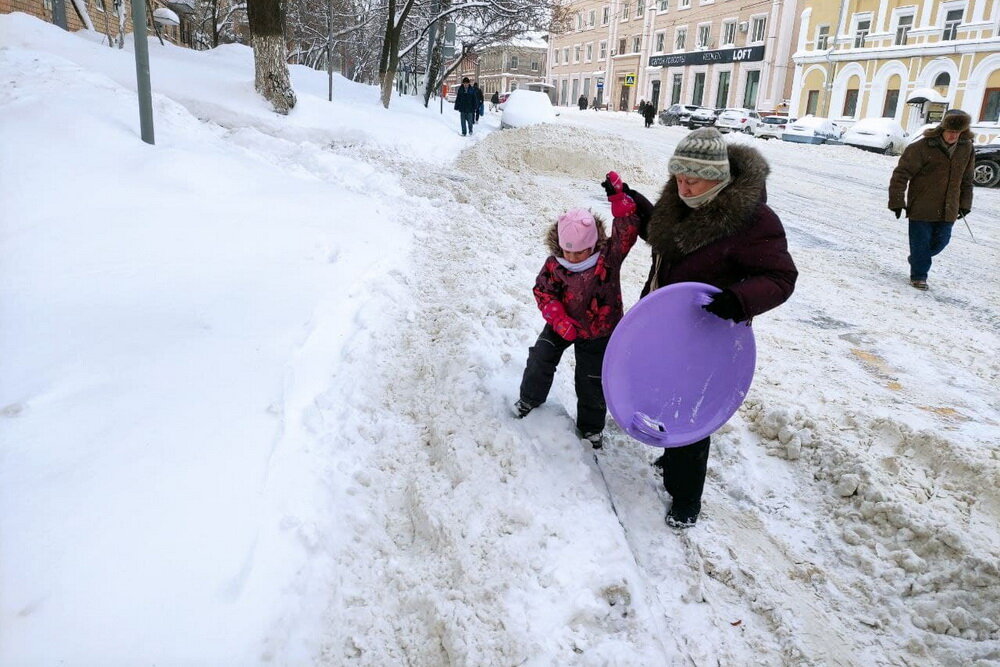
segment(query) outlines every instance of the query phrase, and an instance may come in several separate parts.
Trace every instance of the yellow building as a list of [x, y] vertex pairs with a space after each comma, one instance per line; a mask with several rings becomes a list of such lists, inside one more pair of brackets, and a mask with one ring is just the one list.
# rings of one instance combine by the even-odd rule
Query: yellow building
[[863, 117], [892, 117], [911, 133], [926, 123], [936, 122], [947, 108], [960, 108], [971, 114], [978, 141], [985, 142], [1000, 134], [1000, 3], [995, 0], [804, 0], [801, 6], [798, 47], [793, 57], [795, 69], [791, 95], [791, 112], [796, 115], [812, 114], [848, 124]]

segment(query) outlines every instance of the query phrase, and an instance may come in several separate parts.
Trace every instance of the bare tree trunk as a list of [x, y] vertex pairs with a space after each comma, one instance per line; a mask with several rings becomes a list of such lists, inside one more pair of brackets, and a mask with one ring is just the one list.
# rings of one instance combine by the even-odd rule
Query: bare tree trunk
[[255, 89], [271, 103], [276, 113], [286, 114], [295, 106], [296, 97], [290, 83], [287, 62], [287, 50], [283, 32], [284, 14], [280, 0], [250, 0], [247, 9], [255, 62]]

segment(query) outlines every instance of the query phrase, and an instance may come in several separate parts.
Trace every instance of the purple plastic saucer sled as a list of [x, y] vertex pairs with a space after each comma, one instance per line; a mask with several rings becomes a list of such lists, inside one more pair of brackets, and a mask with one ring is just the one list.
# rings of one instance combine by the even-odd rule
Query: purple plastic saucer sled
[[613, 332], [603, 361], [602, 382], [609, 411], [620, 427], [637, 440], [656, 447], [679, 447], [699, 441], [718, 429], [734, 414], [744, 400], [751, 385], [755, 367], [756, 350], [752, 327], [719, 318], [702, 308], [719, 289], [703, 283], [687, 282], [669, 285], [655, 291], [637, 303], [625, 316]]

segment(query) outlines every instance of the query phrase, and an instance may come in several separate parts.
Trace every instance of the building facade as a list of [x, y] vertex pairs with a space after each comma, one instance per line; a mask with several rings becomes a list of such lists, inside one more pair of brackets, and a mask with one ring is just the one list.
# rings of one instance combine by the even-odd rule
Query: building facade
[[768, 112], [786, 109], [791, 92], [793, 67], [791, 56], [797, 42], [798, 21], [797, 0], [609, 0], [579, 0], [571, 5], [570, 23], [562, 33], [550, 35], [549, 58], [549, 79], [556, 87], [558, 104], [575, 105], [581, 95], [611, 109], [634, 109], [641, 99], [662, 108], [675, 103], [695, 104], [717, 108], [742, 107]]
[[[88, 28], [85, 22], [88, 18], [94, 30], [107, 36], [110, 42], [117, 41], [119, 33], [119, 20], [114, 0], [80, 0], [79, 6], [71, 0], [64, 0], [66, 27], [70, 32]], [[150, 12], [160, 8], [171, 9], [180, 19], [180, 25], [158, 25], [154, 27], [151, 20], [147, 20], [147, 32], [150, 37], [155, 37], [158, 32], [162, 39], [178, 45], [191, 46], [192, 42], [190, 30], [185, 20], [193, 4], [192, 0], [147, 0]], [[21, 12], [32, 15], [47, 22], [54, 22], [54, 3], [50, 0], [0, 0], [0, 13]], [[120, 8], [124, 21], [124, 33], [129, 35], [133, 30], [131, 4], [129, 0], [120, 0]]]
[[478, 81], [488, 99], [494, 92], [504, 93], [527, 87], [530, 83], [546, 82], [546, 70], [547, 48], [543, 40], [518, 41], [512, 44], [489, 47], [475, 53], [465, 55], [459, 65], [447, 81], [450, 88], [459, 85], [462, 78], [467, 76], [474, 82]]
[[960, 108], [971, 114], [978, 141], [988, 141], [1000, 131], [1000, 2], [993, 0], [804, 0], [801, 7], [798, 45], [794, 55], [795, 69], [792, 94], [793, 113], [828, 117], [847, 124], [864, 117], [892, 117], [910, 132], [938, 120], [947, 108]]

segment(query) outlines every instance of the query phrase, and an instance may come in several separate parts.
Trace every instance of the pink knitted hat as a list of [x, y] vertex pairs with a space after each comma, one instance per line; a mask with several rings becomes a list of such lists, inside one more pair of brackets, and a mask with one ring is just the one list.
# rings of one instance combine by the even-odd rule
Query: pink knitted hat
[[564, 251], [577, 252], [595, 247], [598, 240], [598, 233], [594, 216], [589, 210], [581, 208], [575, 208], [569, 210], [558, 219], [558, 237], [559, 245]]

